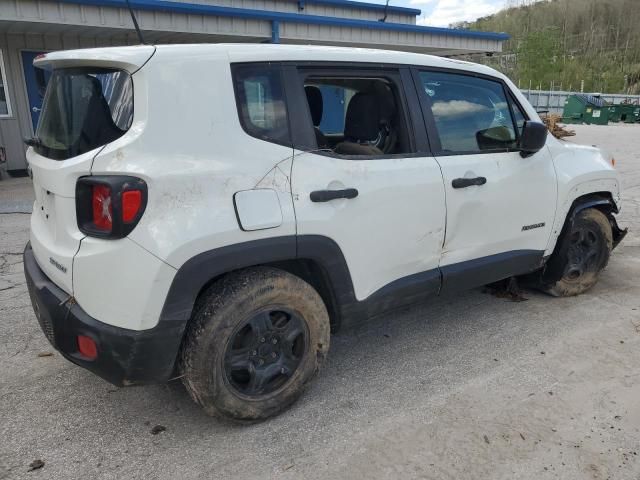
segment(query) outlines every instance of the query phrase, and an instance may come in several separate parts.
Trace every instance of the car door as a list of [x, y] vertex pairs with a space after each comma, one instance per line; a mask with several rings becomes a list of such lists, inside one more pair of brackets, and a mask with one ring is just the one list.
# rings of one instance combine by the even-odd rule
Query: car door
[[[419, 109], [409, 110], [408, 105], [418, 103], [409, 70], [373, 68], [344, 69], [326, 66], [289, 68], [287, 94], [294, 135], [294, 158], [292, 170], [292, 187], [297, 226], [299, 256], [306, 255], [305, 239], [319, 236], [336, 243], [346, 261], [356, 299], [362, 302], [378, 292], [388, 292], [393, 289], [380, 290], [392, 284], [399, 288], [411, 285], [418, 296], [438, 293], [440, 285], [438, 266], [444, 234], [445, 216], [444, 191], [439, 165], [428, 151], [423, 121]], [[389, 126], [389, 136], [396, 135], [398, 144], [388, 148], [386, 153], [345, 155], [335, 152], [340, 147], [318, 150], [309, 104], [305, 97], [304, 86], [330, 91], [344, 99], [344, 111], [335, 113], [336, 103], [324, 98], [324, 106], [333, 118], [337, 115], [345, 120], [344, 132], [337, 132], [341, 138], [347, 137], [353, 121], [356, 97], [367, 94], [367, 88], [378, 92], [386, 101], [394, 97], [395, 124]], [[382, 98], [374, 97], [372, 109]], [[337, 133], [319, 131], [319, 135]], [[335, 88], [346, 90], [336, 94]], [[313, 115], [318, 121], [323, 115]]]
[[440, 264], [443, 277], [443, 291], [473, 287], [532, 270], [539, 266], [550, 235], [555, 213], [557, 193], [556, 177], [551, 155], [546, 147], [534, 154], [523, 158], [517, 148], [521, 128], [527, 118], [525, 111], [515, 100], [507, 85], [501, 79], [460, 71], [441, 71], [415, 69], [414, 73], [434, 154], [442, 170], [446, 195], [447, 215], [446, 233]]

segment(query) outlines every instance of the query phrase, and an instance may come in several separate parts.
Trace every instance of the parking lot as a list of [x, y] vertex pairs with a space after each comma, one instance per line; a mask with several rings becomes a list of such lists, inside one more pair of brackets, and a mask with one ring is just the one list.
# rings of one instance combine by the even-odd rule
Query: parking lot
[[[569, 141], [603, 146], [614, 155], [623, 178], [623, 210], [618, 222], [631, 231], [615, 252], [597, 287], [581, 297], [558, 299], [525, 290], [526, 302], [514, 302], [477, 290], [371, 320], [360, 327], [334, 335], [327, 365], [302, 399], [287, 412], [264, 423], [241, 426], [209, 418], [191, 401], [179, 381], [166, 385], [119, 389], [63, 359], [47, 342], [33, 315], [22, 271], [21, 254], [28, 237], [30, 186], [27, 178], [0, 181], [0, 453], [0, 478], [237, 478], [330, 479], [334, 478], [437, 479], [640, 479], [640, 125], [609, 126], [570, 126], [579, 133]], [[43, 460], [43, 467], [29, 472], [33, 460]]]

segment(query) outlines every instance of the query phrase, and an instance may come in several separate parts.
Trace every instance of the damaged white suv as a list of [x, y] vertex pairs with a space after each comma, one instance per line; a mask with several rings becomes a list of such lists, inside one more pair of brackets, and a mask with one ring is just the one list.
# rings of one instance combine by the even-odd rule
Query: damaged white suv
[[35, 66], [52, 70], [40, 122], [27, 154], [36, 195], [24, 265], [34, 309], [46, 337], [66, 358], [117, 385], [146, 384], [181, 377], [192, 397], [210, 414], [242, 419], [267, 418], [291, 404], [315, 375], [329, 350], [330, 331], [348, 322], [440, 295], [520, 275], [556, 296], [578, 295], [592, 286], [624, 233], [613, 218], [620, 206], [620, 183], [611, 159], [596, 148], [568, 144], [549, 136], [535, 111], [506, 77], [484, 66], [418, 54], [328, 47], [220, 44], [122, 47], [49, 53], [36, 59]]

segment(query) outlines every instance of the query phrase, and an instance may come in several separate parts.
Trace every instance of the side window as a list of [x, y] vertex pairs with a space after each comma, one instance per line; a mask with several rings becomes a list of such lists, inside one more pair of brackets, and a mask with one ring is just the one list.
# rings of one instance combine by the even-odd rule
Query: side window
[[511, 97], [511, 102], [510, 102], [514, 120], [519, 136], [521, 136], [523, 130], [524, 124], [527, 119], [524, 113], [519, 105]]
[[347, 157], [358, 156], [380, 156], [405, 154], [413, 151], [400, 90], [392, 74], [387, 78], [385, 74], [363, 76], [353, 72], [324, 72], [320, 69], [311, 69], [301, 74], [309, 110], [310, 120], [309, 125], [313, 127], [318, 149], [330, 154]]
[[502, 84], [498, 82], [466, 75], [436, 72], [420, 72], [420, 78], [434, 121], [439, 138], [442, 153], [476, 153], [486, 151], [511, 149], [516, 147], [516, 134], [510, 108]]
[[244, 130], [251, 136], [270, 142], [287, 145], [291, 145], [286, 107], [280, 70], [278, 66], [262, 64], [232, 66], [232, 71], [236, 100], [240, 121]]

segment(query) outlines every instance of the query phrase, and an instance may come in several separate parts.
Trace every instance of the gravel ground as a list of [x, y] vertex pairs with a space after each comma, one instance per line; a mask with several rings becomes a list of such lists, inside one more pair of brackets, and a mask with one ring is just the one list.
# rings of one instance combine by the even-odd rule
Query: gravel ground
[[[180, 384], [118, 389], [66, 361], [50, 347], [38, 327], [29, 302], [22, 270], [21, 253], [28, 236], [28, 215], [0, 213], [0, 478], [72, 479], [77, 478], [239, 478], [326, 479], [341, 478], [420, 479], [640, 479], [640, 233], [640, 126], [577, 126], [574, 141], [604, 146], [614, 154], [624, 178], [624, 208], [619, 222], [633, 230], [615, 252], [597, 287], [579, 298], [557, 299], [526, 291], [527, 302], [515, 303], [482, 293], [481, 289], [375, 319], [359, 328], [333, 336], [328, 364], [304, 397], [291, 410], [265, 423], [241, 427], [206, 417], [187, 396]], [[0, 181], [0, 205], [23, 209], [29, 186], [28, 180]], [[29, 472], [30, 462], [41, 459], [45, 466]], [[167, 428], [154, 436], [150, 431], [159, 424]]]

